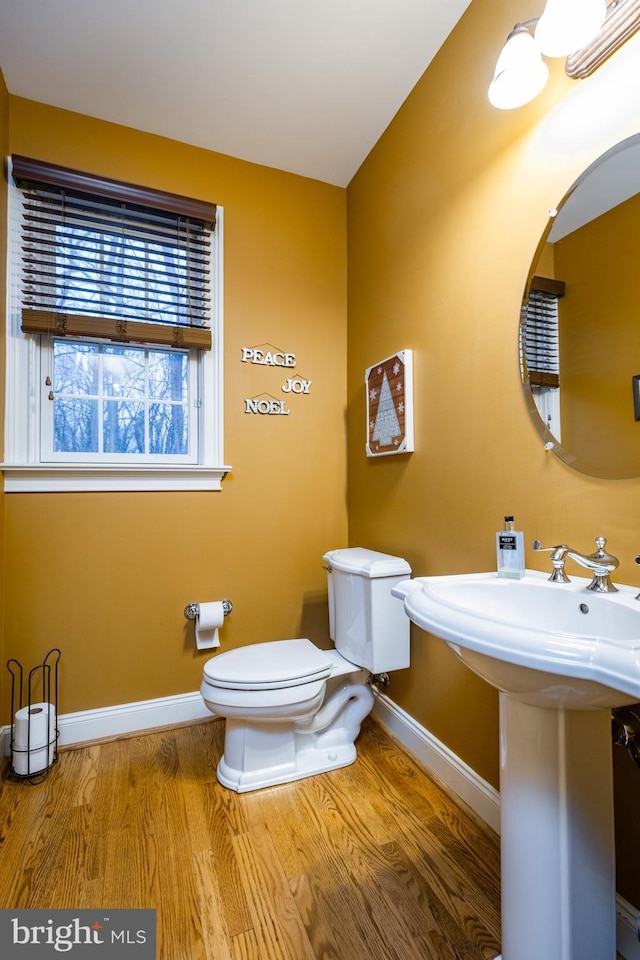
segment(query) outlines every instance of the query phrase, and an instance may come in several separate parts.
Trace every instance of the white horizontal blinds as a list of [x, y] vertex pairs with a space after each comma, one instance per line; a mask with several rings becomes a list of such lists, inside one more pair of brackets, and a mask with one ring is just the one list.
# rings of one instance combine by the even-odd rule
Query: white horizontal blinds
[[528, 299], [523, 312], [523, 326], [522, 339], [529, 382], [533, 386], [559, 387], [558, 305], [558, 298], [564, 296], [564, 282], [534, 276]]
[[26, 332], [78, 337], [93, 337], [210, 350], [210, 259], [211, 235], [215, 220], [215, 205], [148, 190], [21, 158], [13, 157], [13, 176], [22, 193], [22, 329]]

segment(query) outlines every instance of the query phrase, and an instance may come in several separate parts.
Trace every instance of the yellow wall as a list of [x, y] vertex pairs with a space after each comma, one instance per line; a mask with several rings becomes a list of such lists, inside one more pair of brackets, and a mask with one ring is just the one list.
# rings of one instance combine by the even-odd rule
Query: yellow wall
[[[640, 129], [640, 35], [589, 80], [575, 84], [553, 63], [550, 86], [535, 103], [509, 114], [491, 109], [485, 95], [500, 46], [515, 21], [532, 15], [525, 0], [476, 0], [350, 185], [347, 194], [348, 249], [345, 260], [345, 191], [16, 99], [11, 102], [11, 150], [219, 202], [226, 214], [226, 458], [235, 468], [220, 494], [6, 496], [6, 653], [35, 659], [54, 642], [63, 647], [63, 712], [196, 689], [202, 664], [181, 614], [187, 600], [228, 595], [236, 605], [224, 636], [225, 646], [282, 636], [326, 636], [325, 587], [319, 556], [346, 539], [344, 407], [348, 409], [349, 542], [406, 556], [417, 576], [495, 568], [495, 534], [505, 513], [514, 513], [526, 536], [528, 566], [546, 566], [527, 546], [534, 537], [587, 549], [600, 532], [621, 560], [619, 579], [638, 583], [633, 556], [640, 551], [640, 480], [612, 482], [579, 475], [543, 449], [522, 397], [517, 358], [518, 313], [528, 270], [552, 209], [578, 174], [607, 147]], [[414, 631], [411, 668], [394, 675], [389, 694], [485, 778], [497, 784], [497, 696], [435, 639]], [[414, 350], [416, 451], [410, 455], [367, 460], [364, 454], [365, 426], [364, 369], [404, 347]], [[242, 398], [258, 393], [264, 380], [239, 362], [240, 347], [269, 340], [298, 354], [300, 372], [315, 383], [296, 416], [258, 420], [242, 414]], [[637, 809], [638, 772], [617, 754], [617, 821], [626, 843], [620, 859], [621, 893], [640, 905], [636, 869], [640, 848], [629, 810]], [[345, 372], [345, 262], [349, 265], [348, 364]]]
[[[550, 84], [538, 101], [510, 113], [489, 106], [487, 89], [501, 44], [515, 21], [531, 16], [530, 3], [475, 0], [348, 188], [349, 341], [348, 382], [350, 541], [406, 556], [417, 576], [495, 569], [495, 536], [504, 515], [512, 512], [525, 535], [527, 565], [544, 569], [548, 564], [529, 547], [535, 537], [546, 543], [566, 542], [589, 551], [597, 534], [608, 536], [610, 550], [621, 558], [619, 580], [634, 584], [640, 579], [632, 558], [640, 549], [640, 480], [608, 481], [580, 475], [545, 450], [528, 414], [519, 379], [517, 336], [521, 300], [529, 269], [549, 214], [578, 174], [614, 142], [639, 130], [640, 36], [590, 78], [580, 83], [565, 78], [561, 63], [552, 63]], [[442, 642], [416, 629], [412, 635], [412, 668], [393, 676], [389, 695], [489, 781], [498, 784], [498, 697], [451, 654]], [[414, 350], [416, 451], [409, 455], [368, 460], [364, 453], [365, 424], [364, 369], [400, 349]], [[620, 892], [640, 904], [637, 869], [640, 839], [629, 818], [618, 823], [624, 836], [625, 887]], [[637, 806], [640, 796], [640, 771], [624, 769]]]
[[[566, 294], [559, 302], [560, 388], [562, 443], [584, 462], [606, 463], [614, 475], [629, 476], [640, 471], [640, 424], [635, 419], [631, 378], [640, 373], [640, 325], [637, 320], [640, 291], [637, 233], [640, 220], [640, 196], [635, 196], [554, 244], [557, 277], [566, 283]], [[583, 416], [584, 409], [590, 410], [588, 417]]]
[[546, 242], [542, 246], [539, 258], [535, 265], [535, 275], [546, 278], [552, 279], [556, 279], [554, 243]]
[[[28, 156], [222, 204], [225, 216], [225, 462], [234, 468], [217, 493], [6, 494], [6, 653], [31, 667], [55, 644], [62, 649], [60, 707], [62, 713], [198, 690], [207, 653], [195, 652], [192, 623], [182, 615], [187, 602], [230, 598], [235, 606], [222, 631], [224, 650], [243, 643], [304, 635], [327, 642], [326, 581], [321, 554], [347, 544], [345, 404], [346, 386], [346, 244], [345, 190], [17, 98], [10, 98], [10, 151]], [[313, 381], [309, 395], [287, 395], [288, 417], [244, 414], [244, 399], [266, 391], [282, 398], [283, 370], [241, 363], [241, 348], [267, 342], [296, 355], [296, 374]]]

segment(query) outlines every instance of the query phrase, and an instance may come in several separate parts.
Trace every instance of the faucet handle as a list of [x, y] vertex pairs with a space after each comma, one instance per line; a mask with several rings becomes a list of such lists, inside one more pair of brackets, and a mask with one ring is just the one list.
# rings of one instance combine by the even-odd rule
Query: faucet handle
[[551, 561], [554, 569], [549, 579], [554, 582], [566, 583], [570, 582], [570, 578], [565, 573], [564, 567], [567, 554], [570, 548], [564, 544], [544, 548], [539, 540], [532, 541], [532, 548], [538, 552], [551, 552]]
[[549, 552], [553, 553], [557, 551], [560, 553], [562, 552], [566, 552], [570, 549], [566, 544], [555, 545], [547, 547], [543, 547], [540, 541], [536, 539], [532, 543], [531, 545], [534, 550], [540, 552]]

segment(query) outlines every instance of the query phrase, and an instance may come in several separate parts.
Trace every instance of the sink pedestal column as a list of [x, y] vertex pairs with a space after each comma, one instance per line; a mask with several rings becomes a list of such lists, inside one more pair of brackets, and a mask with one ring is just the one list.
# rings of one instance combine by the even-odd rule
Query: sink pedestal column
[[502, 960], [615, 960], [615, 881], [611, 718], [609, 710], [566, 710], [528, 705], [502, 692], [500, 698], [502, 901]]

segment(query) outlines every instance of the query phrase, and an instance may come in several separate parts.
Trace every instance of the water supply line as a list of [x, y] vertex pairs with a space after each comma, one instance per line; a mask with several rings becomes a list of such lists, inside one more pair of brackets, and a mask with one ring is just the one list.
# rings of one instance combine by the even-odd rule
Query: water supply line
[[632, 709], [628, 707], [620, 707], [612, 710], [612, 740], [615, 745], [624, 746], [635, 764], [640, 768], [640, 708]]
[[370, 675], [367, 682], [372, 686], [376, 685], [381, 686], [385, 688], [390, 685], [390, 677], [388, 673], [384, 672], [382, 673], [374, 674]]

